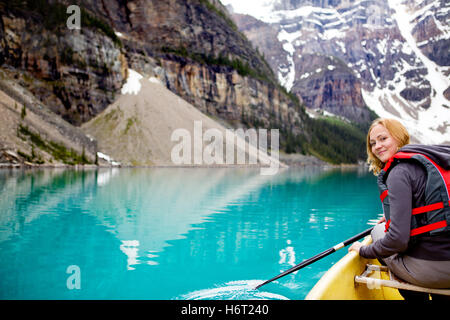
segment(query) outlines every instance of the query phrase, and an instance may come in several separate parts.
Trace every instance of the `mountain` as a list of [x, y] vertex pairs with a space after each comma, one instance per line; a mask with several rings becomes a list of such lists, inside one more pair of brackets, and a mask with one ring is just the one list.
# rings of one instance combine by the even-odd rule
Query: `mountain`
[[84, 27], [80, 31], [67, 28], [66, 23], [69, 16], [66, 12], [68, 5], [56, 1], [32, 0], [0, 1], [1, 22], [0, 27], [0, 63], [6, 75], [17, 80], [18, 84], [26, 88], [44, 105], [73, 125], [78, 126], [100, 112], [115, 100], [115, 94], [121, 87], [127, 76], [127, 62], [118, 39], [109, 25], [81, 7], [81, 23]]
[[[256, 148], [250, 146], [233, 131], [228, 130], [232, 135], [232, 140], [227, 138], [227, 128], [204, 114], [196, 108], [166, 88], [160, 81], [153, 77], [147, 79], [132, 69], [127, 72], [130, 76], [122, 89], [118, 99], [100, 114], [81, 126], [82, 131], [96, 138], [98, 142], [98, 148], [114, 159], [120, 160], [122, 165], [154, 165], [165, 166], [174, 165], [173, 153], [178, 150], [177, 146], [181, 145], [185, 142], [189, 145], [180, 152], [188, 154], [183, 165], [195, 165], [196, 154], [201, 154], [205, 163], [207, 161], [204, 154], [214, 154], [206, 152], [206, 146], [215, 147], [215, 140], [211, 142], [203, 140], [207, 132], [213, 130], [221, 136], [228, 149], [228, 143], [233, 146], [233, 162], [239, 164], [234, 155], [240, 152], [247, 157], [254, 156], [255, 159], [266, 155], [257, 154]], [[272, 167], [285, 167], [275, 157], [270, 158], [266, 157], [267, 162], [272, 162]], [[186, 134], [180, 142], [177, 135], [173, 140], [173, 134], [179, 128]], [[224, 165], [227, 161], [226, 151], [224, 151], [220, 160]], [[200, 134], [201, 143], [196, 143]], [[223, 145], [217, 144], [218, 148], [223, 148]]]
[[414, 142], [431, 143], [450, 143], [450, 63], [449, 59], [450, 29], [450, 2], [443, 0], [416, 1], [412, 0], [360, 0], [356, 1], [344, 0], [274, 0], [259, 2], [257, 7], [252, 1], [245, 3], [232, 0], [223, 0], [239, 28], [260, 50], [276, 72], [281, 83], [293, 93], [299, 95], [309, 111], [320, 110], [358, 122], [368, 120], [372, 110], [379, 116], [400, 119], [408, 129]]
[[[204, 114], [231, 128], [276, 128], [280, 130], [280, 144], [282, 151], [307, 154], [335, 163], [354, 163], [364, 158], [364, 138], [360, 130], [345, 122], [326, 119], [318, 121], [310, 118], [296, 95], [290, 93], [279, 83], [278, 78], [265, 58], [239, 30], [221, 3], [216, 0], [179, 0], [169, 1], [147, 0], [124, 1], [120, 0], [102, 1], [84, 0], [80, 1], [56, 0], [9, 0], [0, 2], [0, 64], [3, 78], [20, 91], [26, 91], [36, 101], [29, 107], [50, 111], [65, 121], [65, 126], [83, 134], [78, 128], [98, 117], [104, 120], [109, 107], [118, 105], [123, 87], [130, 78], [129, 70], [134, 70], [144, 77], [157, 79], [169, 90]], [[77, 138], [77, 150], [90, 156], [90, 163], [103, 154], [101, 138], [85, 134], [84, 138]], [[81, 13], [81, 29], [67, 28], [68, 5], [78, 5]], [[38, 153], [40, 148], [29, 135], [24, 141], [28, 144], [27, 154]], [[148, 127], [151, 122], [133, 122], [147, 132], [156, 128]], [[155, 163], [152, 159], [141, 159], [138, 164]], [[45, 162], [58, 159], [43, 156]], [[23, 105], [18, 103], [17, 118]], [[139, 106], [145, 107], [142, 101], [135, 101]], [[91, 138], [95, 143], [85, 144]], [[17, 147], [11, 149], [17, 153]]]
[[97, 141], [83, 132], [80, 128], [75, 127], [50, 110], [37, 99], [31, 92], [17, 84], [14, 80], [7, 77], [4, 71], [0, 69], [0, 165], [4, 163], [17, 165], [25, 163], [29, 165], [38, 164], [50, 164], [54, 165], [71, 164], [92, 164], [96, 163]]

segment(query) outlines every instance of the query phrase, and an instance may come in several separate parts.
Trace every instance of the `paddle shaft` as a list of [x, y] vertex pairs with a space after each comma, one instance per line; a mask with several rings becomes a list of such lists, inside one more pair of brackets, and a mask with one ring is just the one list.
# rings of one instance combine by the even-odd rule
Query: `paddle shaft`
[[291, 268], [287, 270], [273, 278], [268, 280], [254, 288], [255, 290], [266, 284], [267, 284], [284, 276], [307, 266], [321, 259], [354, 242], [359, 240], [368, 235], [369, 235], [373, 228], [372, 227], [330, 248], [310, 258]]

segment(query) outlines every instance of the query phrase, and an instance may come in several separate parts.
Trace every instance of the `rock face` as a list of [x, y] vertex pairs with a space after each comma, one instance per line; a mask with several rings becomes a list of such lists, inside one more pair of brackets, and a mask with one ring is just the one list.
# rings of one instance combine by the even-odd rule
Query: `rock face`
[[[43, 4], [43, 1], [26, 1], [17, 5], [9, 4], [0, 6], [0, 62], [23, 86], [27, 88], [46, 105], [66, 120], [73, 124], [78, 125], [97, 114], [113, 101], [115, 93], [121, 86], [126, 77], [127, 63], [118, 43], [105, 33], [101, 28], [85, 27], [80, 30], [71, 30], [66, 27], [66, 6], [53, 2]], [[93, 25], [102, 23], [96, 18], [83, 11], [86, 18]]]
[[[279, 70], [284, 74], [289, 71], [289, 62], [288, 57], [281, 41], [278, 40], [278, 35], [280, 31], [278, 25], [269, 24], [259, 20], [249, 15], [233, 14], [231, 16], [236, 23], [239, 29], [243, 31], [248, 39], [256, 46], [257, 50], [262, 52], [273, 70]], [[279, 80], [284, 81], [283, 76]], [[286, 86], [287, 84], [282, 82], [282, 84]]]
[[361, 83], [350, 68], [341, 61], [336, 58], [321, 55], [311, 54], [303, 54], [296, 66], [296, 73], [303, 75], [294, 81], [294, 86], [301, 94], [304, 103], [311, 108], [316, 109], [324, 109], [334, 114], [339, 115], [358, 123], [367, 123], [371, 121], [370, 116], [361, 95]]
[[0, 72], [0, 147], [0, 166], [4, 163], [19, 165], [26, 163], [30, 165], [35, 164], [51, 164], [55, 165], [96, 163], [97, 141], [86, 135], [78, 128], [65, 121], [60, 117], [45, 107], [31, 92], [17, 85], [15, 81], [6, 78], [4, 73]]
[[412, 134], [422, 143], [442, 143], [450, 141], [450, 123], [441, 116], [448, 113], [450, 103], [448, 96], [450, 65], [449, 57], [450, 29], [448, 25], [450, 2], [441, 0], [420, 1], [416, 0], [358, 1], [332, 0], [328, 1], [294, 0], [279, 0], [265, 1], [258, 10], [247, 10], [236, 1], [229, 0], [233, 18], [239, 28], [263, 53], [285, 87], [301, 97], [308, 108], [319, 108], [354, 121], [367, 121], [370, 112], [365, 105], [380, 116], [396, 118], [403, 121]]
[[203, 112], [226, 120], [231, 123], [238, 123], [247, 119], [252, 119], [253, 124], [257, 123], [263, 127], [270, 127], [272, 121], [276, 120], [276, 125], [292, 129], [294, 135], [303, 133], [302, 127], [305, 117], [303, 110], [297, 109], [290, 99], [280, 90], [272, 84], [265, 83], [252, 78], [240, 75], [235, 71], [224, 68], [212, 70], [206, 66], [193, 64], [185, 66], [183, 63], [167, 60], [162, 62], [167, 87], [197, 107]]
[[409, 0], [404, 2], [408, 9], [413, 15], [411, 21], [413, 25], [412, 34], [422, 52], [431, 60], [440, 66], [450, 66], [450, 43], [448, 35], [450, 31], [450, 27], [448, 22], [450, 18], [450, 12], [448, 9], [448, 1], [443, 0], [433, 1], [421, 1]]
[[[277, 84], [277, 80], [268, 64], [252, 47], [250, 43], [237, 29], [219, 2], [197, 1], [158, 1], [143, 0], [130, 2], [117, 11], [108, 10], [109, 18], [116, 29], [125, 35], [122, 40], [127, 50], [131, 68], [159, 77], [169, 89], [197, 107], [203, 112], [226, 120], [230, 123], [239, 123], [243, 116], [256, 119], [259, 124], [269, 126], [271, 119], [275, 117], [280, 125], [291, 128], [296, 135], [302, 133], [302, 123], [307, 117], [280, 88]], [[123, 24], [121, 18], [126, 15], [127, 24]]]
[[[268, 127], [272, 117], [279, 119], [279, 123], [292, 129], [295, 134], [303, 132], [301, 123], [306, 119], [306, 115], [281, 89], [270, 67], [236, 28], [219, 1], [193, 0], [160, 1], [154, 0], [119, 1], [86, 1], [82, 2], [82, 30], [70, 30], [64, 25], [68, 16], [65, 12], [53, 23], [57, 32], [47, 25], [43, 11], [36, 8], [32, 1], [26, 1], [21, 5], [0, 7], [2, 18], [0, 34], [0, 62], [10, 68], [12, 73], [45, 104], [72, 124], [79, 125], [87, 121], [102, 111], [112, 102], [127, 76], [126, 71], [129, 67], [150, 76], [158, 76], [168, 88], [208, 114], [220, 117], [232, 123], [242, 121], [243, 114]], [[50, 10], [60, 12], [69, 5], [71, 1], [37, 1], [41, 3], [50, 3]]]
[[[273, 62], [268, 63], [261, 52], [239, 30], [219, 0], [118, 0], [104, 1], [84, 0], [78, 2], [81, 12], [81, 30], [70, 30], [66, 24], [69, 14], [65, 11], [72, 2], [68, 0], [16, 0], [0, 3], [0, 64], [7, 77], [14, 79], [54, 112], [75, 126], [79, 126], [97, 116], [116, 100], [127, 77], [127, 70], [135, 70], [145, 77], [156, 77], [170, 90], [208, 115], [231, 127], [256, 127], [280, 129], [280, 146], [286, 152], [307, 152], [321, 156], [321, 150], [327, 150], [326, 161], [351, 153], [353, 157], [340, 157], [338, 161], [356, 162], [362, 156], [334, 144], [346, 139], [349, 126], [337, 126], [326, 121], [318, 123], [309, 118], [301, 104], [302, 98], [329, 103], [330, 108], [341, 108], [332, 101], [336, 96], [345, 104], [348, 117], [363, 119], [368, 117], [357, 96], [359, 89], [355, 76], [343, 68], [339, 68], [343, 75], [342, 80], [327, 76], [326, 80], [307, 83], [295, 83], [299, 87], [320, 87], [306, 94], [289, 92], [279, 84], [278, 74], [272, 71]], [[330, 140], [313, 136], [320, 130], [329, 126], [338, 133]], [[293, 56], [285, 55], [281, 60], [286, 71], [290, 73]], [[274, 53], [286, 50], [286, 43], [274, 43], [271, 49]], [[270, 27], [265, 29], [270, 36], [279, 39], [278, 29]], [[320, 90], [328, 90], [328, 96], [320, 97]], [[358, 135], [353, 135], [354, 140], [362, 141]], [[354, 88], [347, 88], [345, 83], [350, 83]]]

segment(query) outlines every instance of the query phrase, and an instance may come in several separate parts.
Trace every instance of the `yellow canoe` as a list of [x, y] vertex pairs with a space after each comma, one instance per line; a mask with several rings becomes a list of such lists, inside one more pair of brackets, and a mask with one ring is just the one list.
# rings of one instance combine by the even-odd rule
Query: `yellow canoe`
[[[354, 279], [363, 273], [367, 264], [381, 265], [376, 259], [364, 259], [354, 252], [350, 252], [346, 255], [327, 271], [308, 294], [305, 299], [308, 300], [401, 300], [403, 299], [397, 289], [385, 287], [370, 288], [365, 284], [355, 283]], [[388, 280], [388, 275], [383, 272], [376, 272], [371, 276]], [[369, 236], [364, 239], [363, 244], [371, 244], [371, 237]]]

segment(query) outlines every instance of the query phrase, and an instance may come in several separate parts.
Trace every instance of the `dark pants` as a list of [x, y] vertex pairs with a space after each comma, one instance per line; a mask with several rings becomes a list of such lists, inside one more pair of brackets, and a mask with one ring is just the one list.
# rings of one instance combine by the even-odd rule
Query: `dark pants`
[[[398, 278], [409, 283], [423, 287], [432, 288], [450, 288], [450, 261], [433, 261], [420, 259], [400, 254], [395, 254], [381, 260]], [[382, 223], [375, 226], [371, 234], [374, 243], [385, 236], [385, 224]], [[428, 294], [423, 294], [416, 292], [411, 293], [411, 291], [399, 290], [402, 295], [406, 298], [406, 296], [412, 299], [417, 299], [421, 296], [426, 296], [428, 299]], [[447, 296], [432, 295], [436, 299], [447, 298]]]

